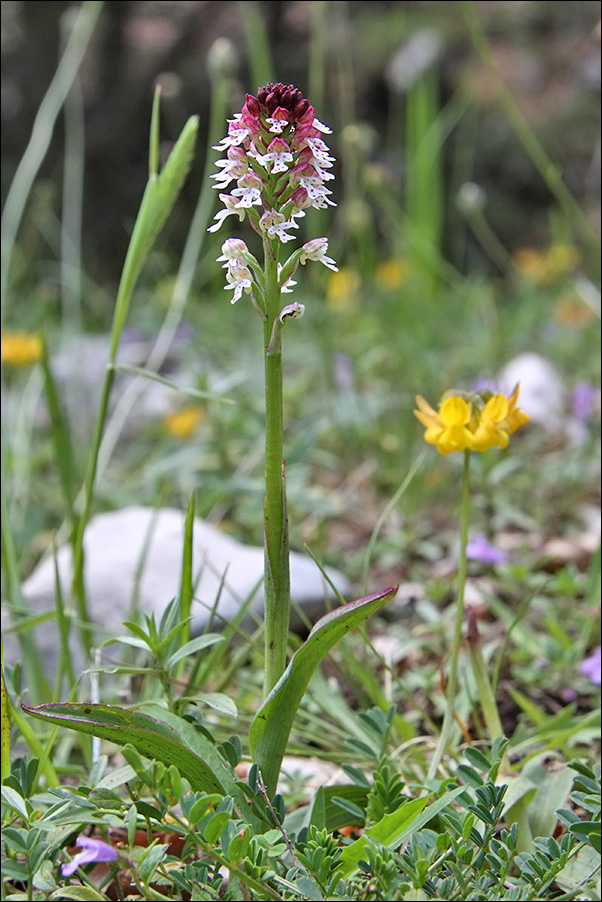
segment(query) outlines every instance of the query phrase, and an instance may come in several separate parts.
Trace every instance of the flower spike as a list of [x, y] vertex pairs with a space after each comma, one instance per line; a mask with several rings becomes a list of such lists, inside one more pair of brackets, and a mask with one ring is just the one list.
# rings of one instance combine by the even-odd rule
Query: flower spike
[[[331, 171], [334, 161], [322, 136], [331, 131], [315, 117], [313, 108], [294, 85], [269, 83], [254, 96], [249, 94], [241, 111], [228, 121], [228, 133], [215, 147], [227, 155], [216, 163], [218, 171], [212, 176], [216, 188], [230, 193], [219, 193], [225, 207], [217, 213], [209, 232], [218, 232], [227, 216], [237, 215], [241, 221], [248, 217], [254, 230], [270, 243], [286, 243], [295, 239], [291, 230], [299, 228], [297, 221], [310, 208], [322, 209], [333, 204], [326, 183], [334, 177]], [[310, 260], [320, 262], [333, 271], [337, 270], [335, 261], [327, 255], [328, 240], [320, 237], [304, 245], [301, 254], [295, 258], [295, 265]], [[239, 272], [235, 275], [227, 258], [222, 255], [229, 288], [235, 287], [234, 301], [251, 288], [261, 294], [262, 285], [247, 285], [247, 276]], [[256, 274], [251, 267], [249, 279], [253, 282]], [[287, 291], [286, 280], [281, 289]]]

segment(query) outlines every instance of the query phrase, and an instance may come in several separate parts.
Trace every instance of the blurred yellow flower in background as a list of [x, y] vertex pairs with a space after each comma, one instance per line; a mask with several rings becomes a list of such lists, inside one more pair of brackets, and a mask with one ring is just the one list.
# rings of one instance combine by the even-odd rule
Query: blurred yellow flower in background
[[554, 320], [563, 327], [580, 328], [598, 319], [595, 310], [579, 295], [575, 293], [573, 294], [566, 294], [560, 297], [557, 302], [554, 309]]
[[43, 354], [43, 344], [39, 335], [22, 331], [3, 331], [1, 335], [1, 364], [8, 366], [29, 366], [39, 361]]
[[581, 257], [577, 249], [571, 245], [556, 244], [551, 246], [547, 251], [543, 252], [530, 248], [519, 249], [514, 255], [513, 259], [516, 269], [523, 275], [540, 285], [547, 285], [555, 283], [562, 277], [573, 271], [580, 261]]
[[205, 419], [205, 412], [204, 408], [198, 405], [191, 405], [171, 414], [166, 415], [163, 419], [163, 425], [166, 432], [170, 435], [176, 438], [186, 440], [192, 437], [198, 426]]
[[360, 275], [357, 271], [349, 268], [340, 268], [338, 272], [330, 272], [326, 288], [326, 296], [329, 306], [334, 310], [346, 311], [354, 308], [356, 299], [361, 283]]
[[440, 454], [446, 455], [454, 451], [468, 450], [483, 451], [496, 447], [504, 450], [508, 445], [510, 436], [521, 426], [529, 422], [529, 416], [517, 407], [519, 388], [518, 384], [512, 394], [508, 397], [502, 393], [480, 392], [469, 393], [465, 397], [455, 394], [449, 394], [444, 397], [436, 412], [422, 396], [416, 396], [417, 409], [413, 412], [417, 418], [426, 428], [425, 441], [435, 446]]
[[407, 280], [410, 270], [410, 265], [408, 261], [403, 259], [390, 259], [380, 263], [376, 270], [375, 277], [376, 283], [380, 286], [389, 290], [393, 290], [399, 287]]

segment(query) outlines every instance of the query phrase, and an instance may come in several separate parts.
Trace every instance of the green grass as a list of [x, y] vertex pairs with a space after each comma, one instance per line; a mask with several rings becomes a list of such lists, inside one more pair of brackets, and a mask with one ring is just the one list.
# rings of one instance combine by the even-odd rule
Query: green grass
[[[507, 745], [491, 748], [469, 655], [461, 654], [454, 732], [437, 780], [426, 779], [446, 706], [445, 679], [454, 615], [462, 466], [425, 445], [412, 409], [417, 392], [435, 404], [445, 389], [468, 389], [519, 353], [533, 350], [555, 363], [567, 394], [582, 381], [600, 386], [600, 336], [591, 248], [596, 239], [538, 144], [504, 92], [500, 99], [518, 145], [529, 153], [534, 178], [549, 178], [554, 200], [548, 244], [574, 243], [582, 262], [543, 280], [518, 271], [499, 251], [489, 221], [460, 218], [440, 174], [452, 122], [470, 132], [460, 97], [440, 109], [433, 79], [424, 79], [408, 100], [406, 142], [395, 151], [411, 160], [412, 191], [403, 188], [340, 138], [339, 206], [315, 217], [341, 270], [338, 280], [321, 267], [301, 267], [295, 296], [306, 305], [305, 317], [284, 335], [285, 436], [291, 545], [345, 571], [358, 597], [400, 583], [399, 598], [335, 646], [310, 681], [289, 736], [288, 752], [346, 767], [354, 786], [310, 798], [293, 782], [283, 800], [269, 799], [284, 826], [266, 839], [223, 800], [196, 798], [176, 766], [150, 762], [128, 747], [125, 770], [109, 743], [99, 759], [86, 738], [25, 717], [19, 706], [36, 687], [51, 700], [53, 691], [20, 683], [19, 671], [7, 666], [3, 709], [12, 723], [12, 777], [7, 776], [8, 722], [2, 723], [4, 825], [9, 829], [5, 898], [52, 899], [65, 887], [57, 863], [84, 823], [125, 830], [122, 867], [131, 862], [138, 898], [216, 897], [222, 884], [214, 862], [232, 865], [231, 898], [360, 898], [389, 891], [391, 898], [502, 898], [599, 898], [599, 873], [590, 859], [598, 823], [600, 691], [579, 669], [600, 640], [600, 555], [582, 520], [585, 508], [599, 506], [600, 399], [579, 440], [536, 423], [519, 431], [506, 452], [490, 451], [474, 459], [471, 532], [509, 543], [510, 560], [494, 566], [468, 562], [467, 604], [475, 612], [481, 657], [493, 685]], [[34, 164], [14, 180], [24, 205], [6, 204], [3, 303], [5, 327], [44, 331], [49, 354], [45, 365], [2, 370], [3, 390], [11, 394], [2, 418], [2, 602], [18, 613], [23, 604], [19, 587], [58, 530], [77, 547], [90, 514], [134, 504], [187, 507], [193, 494], [197, 516], [219, 520], [223, 529], [253, 545], [263, 542], [263, 379], [261, 330], [247, 296], [231, 308], [216, 259], [228, 231], [208, 236], [213, 195], [203, 186], [181, 259], [157, 232], [178, 191], [163, 182], [126, 267], [114, 319], [107, 316], [107, 290], [94, 285], [78, 303], [71, 280], [61, 303], [48, 316], [47, 253], [33, 237], [41, 215]], [[203, 413], [192, 438], [177, 438], [157, 416], [123, 440], [117, 418], [100, 406], [94, 442], [65, 418], [62, 396], [53, 379], [53, 352], [72, 328], [73, 309], [88, 331], [112, 331], [112, 361], [126, 324], [149, 337], [166, 336], [183, 321], [191, 331], [178, 363], [193, 376], [192, 393], [182, 392], [175, 405], [200, 404]], [[229, 765], [249, 758], [248, 733], [262, 696], [262, 626], [248, 642], [232, 641], [236, 627], [197, 664], [178, 657], [173, 635], [156, 654], [155, 668], [138, 659], [139, 673], [100, 680], [101, 702], [188, 714], [187, 732]], [[496, 265], [462, 272], [449, 261], [444, 223], [454, 218], [457, 247], [477, 238]], [[379, 840], [360, 849], [372, 868], [353, 869], [357, 849], [339, 854], [328, 836], [345, 823], [340, 811]], [[310, 76], [320, 97], [328, 96], [320, 22], [329, 4], [314, 4]], [[272, 71], [261, 20], [243, 3], [253, 72]], [[224, 132], [226, 83], [217, 74], [208, 146]], [[178, 870], [162, 843], [177, 835], [185, 841], [190, 871]], [[405, 809], [400, 782], [415, 799], [432, 791], [433, 816]], [[336, 98], [333, 120], [351, 126], [348, 82]], [[486, 56], [472, 4], [461, 4], [477, 51]], [[266, 806], [256, 774], [250, 778], [255, 818], [265, 817]], [[102, 887], [88, 873], [84, 898], [107, 898], [110, 870]], [[49, 427], [33, 422], [38, 403], [49, 406]], [[182, 696], [184, 675], [200, 704], [188, 707]], [[403, 275], [386, 283], [382, 265], [392, 260]], [[504, 861], [510, 884], [497, 886], [492, 871]], [[514, 805], [498, 797], [501, 766]], [[311, 211], [303, 225], [303, 241], [315, 235]], [[35, 660], [30, 635], [23, 628], [23, 653]], [[46, 865], [25, 853], [36, 846], [45, 849]], [[585, 887], [569, 865], [578, 854]], [[73, 688], [73, 698], [88, 703], [87, 689]], [[151, 144], [156, 155], [158, 119], [155, 113]], [[377, 32], [354, 36], [358, 48]], [[545, 753], [559, 764], [546, 770]], [[103, 404], [112, 389], [109, 369]]]

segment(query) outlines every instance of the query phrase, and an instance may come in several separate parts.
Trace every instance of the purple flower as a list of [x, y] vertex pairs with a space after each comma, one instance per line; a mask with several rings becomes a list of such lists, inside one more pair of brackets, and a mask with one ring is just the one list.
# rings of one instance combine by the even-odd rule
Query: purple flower
[[61, 869], [63, 876], [71, 876], [80, 866], [94, 862], [99, 862], [116, 861], [118, 857], [116, 850], [111, 846], [100, 840], [94, 839], [81, 835], [76, 839], [76, 844], [84, 849], [75, 855], [70, 862], [63, 864]]
[[490, 378], [480, 378], [474, 382], [472, 386], [472, 390], [476, 392], [490, 391], [494, 393], [498, 392], [499, 390], [498, 386], [494, 380]]
[[574, 702], [578, 697], [577, 693], [572, 687], [567, 687], [562, 690], [561, 695], [564, 702], [568, 704]]
[[572, 412], [576, 419], [582, 422], [587, 422], [591, 419], [595, 409], [597, 393], [594, 387], [588, 383], [584, 382], [580, 382], [573, 389], [571, 400]]
[[487, 564], [499, 564], [508, 562], [508, 555], [503, 551], [494, 547], [483, 534], [478, 534], [467, 544], [466, 553], [468, 559], [475, 560]]
[[584, 659], [579, 668], [581, 674], [590, 679], [592, 683], [600, 686], [602, 681], [601, 674], [601, 646], [598, 646], [590, 656]]

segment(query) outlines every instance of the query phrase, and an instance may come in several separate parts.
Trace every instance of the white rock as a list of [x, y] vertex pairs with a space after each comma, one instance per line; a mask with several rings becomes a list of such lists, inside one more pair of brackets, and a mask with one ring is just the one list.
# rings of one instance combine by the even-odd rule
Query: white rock
[[519, 407], [529, 415], [531, 422], [539, 424], [549, 431], [555, 431], [562, 423], [566, 400], [566, 389], [560, 374], [551, 362], [539, 354], [532, 352], [525, 352], [512, 359], [502, 368], [496, 380], [498, 388], [505, 393], [513, 391], [517, 383], [520, 383]]
[[[84, 334], [65, 339], [51, 353], [50, 366], [64, 413], [77, 440], [87, 446], [90, 441], [96, 418], [101, 389], [109, 360], [110, 336]], [[131, 397], [125, 416], [120, 417], [121, 435], [127, 437], [135, 435], [145, 423], [156, 420], [176, 410], [183, 395], [179, 389], [118, 367], [145, 368], [153, 345], [139, 336], [135, 330], [125, 330], [117, 355], [117, 365], [108, 410], [112, 414], [120, 402], [136, 388], [136, 393]], [[195, 374], [179, 364], [187, 343], [187, 330], [183, 326], [165, 353], [159, 373], [183, 390], [195, 386]], [[38, 391], [30, 400], [30, 408], [23, 412], [37, 427], [46, 428], [50, 425], [46, 400], [40, 383]], [[6, 428], [11, 428], [11, 420], [18, 416], [24, 400], [20, 392], [10, 391], [2, 395], [2, 418]], [[211, 372], [209, 381], [214, 382], [218, 377]]]
[[[154, 613], [157, 623], [166, 606], [180, 591], [185, 514], [177, 510], [129, 507], [125, 509], [95, 516], [87, 527], [84, 540], [85, 576], [89, 615], [93, 621], [113, 635], [126, 634], [122, 621], [131, 619], [133, 604], [144, 614]], [[193, 542], [193, 576], [195, 584], [191, 629], [192, 634], [198, 634], [206, 627], [215, 608], [210, 628], [217, 631], [236, 615], [242, 605], [252, 596], [249, 611], [261, 619], [264, 602], [263, 579], [264, 553], [262, 548], [245, 546], [199, 518], [194, 521]], [[327, 598], [336, 602], [334, 593], [310, 557], [293, 552], [290, 557], [292, 600], [312, 622], [325, 611]], [[40, 563], [23, 585], [23, 594], [32, 614], [55, 610], [55, 561], [49, 557]], [[35, 629], [35, 641], [52, 677], [57, 665], [58, 633], [54, 619]], [[70, 546], [59, 548], [56, 559], [63, 598], [69, 598], [72, 575], [72, 556]], [[344, 598], [349, 591], [349, 583], [339, 571], [327, 568], [328, 576]], [[76, 629], [72, 629], [75, 661], [80, 644]], [[14, 640], [4, 652], [9, 661], [15, 657]], [[300, 625], [300, 618], [293, 614], [293, 627]], [[100, 644], [106, 636], [104, 632], [99, 637]]]

